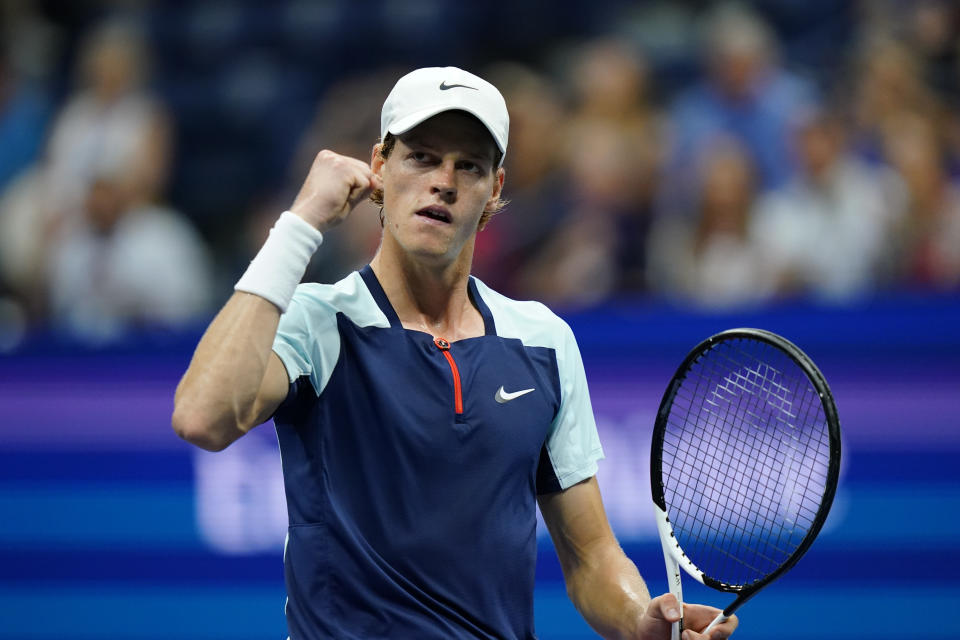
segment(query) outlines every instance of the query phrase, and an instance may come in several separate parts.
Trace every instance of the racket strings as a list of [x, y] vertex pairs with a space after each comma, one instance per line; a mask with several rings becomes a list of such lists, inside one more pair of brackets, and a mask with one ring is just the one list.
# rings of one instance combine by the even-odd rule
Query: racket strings
[[771, 346], [748, 340], [720, 342], [694, 364], [677, 390], [664, 435], [662, 470], [668, 510], [679, 542], [706, 575], [730, 585], [747, 585], [768, 575], [789, 558], [814, 523], [827, 482], [829, 455], [829, 435], [820, 397], [798, 364]]
[[[736, 508], [736, 513], [740, 515], [739, 519], [722, 518], [722, 525], [728, 528], [732, 527], [741, 531], [745, 531], [748, 526], [743, 515], [751, 510], [756, 511], [758, 507], [762, 507], [761, 503], [749, 505], [738, 499], [741, 494], [731, 494], [732, 487], [724, 478], [719, 489], [734, 496], [734, 500]], [[738, 456], [743, 454], [743, 440], [741, 437], [734, 447]], [[759, 557], [772, 563], [777, 561], [758, 549]], [[762, 571], [762, 568], [749, 563], [744, 563], [751, 569], [755, 571]], [[767, 467], [771, 466], [768, 460], [760, 458], [761, 467]], [[742, 475], [746, 472], [738, 461], [736, 471]], [[765, 514], [762, 510], [759, 515], [770, 518], [773, 514], [769, 510]], [[718, 549], [727, 556], [731, 556], [724, 547]], [[743, 421], [747, 417], [743, 415], [739, 415], [738, 419]], [[786, 552], [790, 549], [780, 549], [773, 545], [775, 549]], [[772, 469], [764, 468], [764, 473], [769, 473]], [[747, 414], [757, 415], [748, 409]], [[698, 531], [701, 537], [703, 537], [702, 531]], [[715, 547], [717, 541], [712, 540]], [[741, 388], [749, 389], [740, 384]]]
[[[742, 380], [738, 380], [736, 376], [727, 376], [723, 382], [718, 385], [718, 389], [722, 389], [728, 394], [736, 395], [741, 392], [746, 391], [748, 392], [753, 391], [749, 378], [754, 376], [748, 376], [746, 385]], [[781, 387], [774, 400], [768, 398], [768, 403], [778, 409], [784, 410], [789, 404], [784, 401], [782, 385], [777, 385]], [[757, 415], [755, 411], [751, 411], [749, 407], [744, 408], [741, 404], [737, 409], [745, 409], [747, 415], [740, 413], [735, 417], [739, 422], [748, 419], [747, 416], [753, 415]], [[735, 446], [738, 455], [744, 454], [743, 447], [744, 441], [741, 436]], [[733, 521], [727, 520], [726, 525], [744, 529], [744, 524], [739, 521]], [[746, 505], [737, 500], [738, 512], [742, 514]], [[721, 488], [725, 491], [729, 492], [731, 488], [728, 482], [722, 482]], [[762, 468], [771, 466], [768, 460], [761, 458], [760, 460]], [[759, 388], [763, 392], [771, 393], [770, 385], [764, 385]], [[769, 474], [772, 469], [763, 468], [764, 473]], [[743, 473], [742, 465], [738, 465], [738, 472]], [[730, 388], [730, 382], [734, 383], [735, 389]], [[716, 415], [716, 411], [709, 411], [709, 405], [707, 411]], [[714, 392], [717, 397], [721, 396], [720, 392]], [[772, 514], [767, 513], [762, 515], [770, 516]], [[770, 442], [764, 442], [767, 446], [769, 446]], [[712, 418], [708, 421], [713, 422]], [[755, 370], [751, 373], [757, 373]]]

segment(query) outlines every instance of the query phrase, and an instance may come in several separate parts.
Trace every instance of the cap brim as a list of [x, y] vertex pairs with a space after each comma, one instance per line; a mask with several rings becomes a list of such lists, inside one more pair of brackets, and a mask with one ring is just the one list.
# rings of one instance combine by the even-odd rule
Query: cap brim
[[396, 135], [400, 135], [410, 130], [430, 118], [441, 113], [448, 111], [463, 111], [472, 115], [480, 121], [488, 131], [496, 144], [502, 156], [505, 155], [505, 144], [499, 140], [493, 129], [484, 121], [483, 117], [471, 109], [458, 105], [454, 106], [448, 105], [435, 105], [405, 116], [395, 121], [387, 128], [387, 132]]

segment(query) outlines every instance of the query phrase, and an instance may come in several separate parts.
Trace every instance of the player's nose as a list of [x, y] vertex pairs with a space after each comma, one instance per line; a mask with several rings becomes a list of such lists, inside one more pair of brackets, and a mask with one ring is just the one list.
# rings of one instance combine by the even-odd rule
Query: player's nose
[[457, 189], [455, 181], [455, 177], [456, 173], [454, 163], [447, 161], [438, 166], [434, 173], [434, 178], [431, 189], [432, 193], [438, 195], [445, 201], [451, 201], [455, 199], [457, 195]]

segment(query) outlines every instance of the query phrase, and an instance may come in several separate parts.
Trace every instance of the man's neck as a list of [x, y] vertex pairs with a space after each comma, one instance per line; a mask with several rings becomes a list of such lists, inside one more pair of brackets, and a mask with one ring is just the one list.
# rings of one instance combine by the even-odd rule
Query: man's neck
[[468, 288], [470, 269], [469, 250], [459, 259], [450, 264], [427, 265], [403, 252], [384, 244], [371, 261], [371, 266], [386, 295], [404, 328], [425, 332], [452, 342], [484, 334], [483, 318], [470, 299]]

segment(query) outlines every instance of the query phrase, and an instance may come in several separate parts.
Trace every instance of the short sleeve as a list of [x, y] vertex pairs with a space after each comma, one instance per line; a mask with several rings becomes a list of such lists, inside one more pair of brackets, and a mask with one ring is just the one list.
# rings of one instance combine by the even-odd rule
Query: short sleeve
[[308, 378], [316, 395], [320, 394], [328, 381], [339, 356], [340, 344], [336, 313], [331, 307], [312, 292], [309, 285], [300, 285], [297, 290], [287, 310], [281, 317], [272, 348], [282, 361], [291, 384], [302, 378]]
[[603, 456], [591, 403], [581, 355], [572, 330], [563, 322], [562, 338], [557, 350], [557, 361], [561, 394], [561, 403], [542, 451], [537, 480], [537, 493], [548, 493], [562, 490], [597, 474], [597, 463]]

